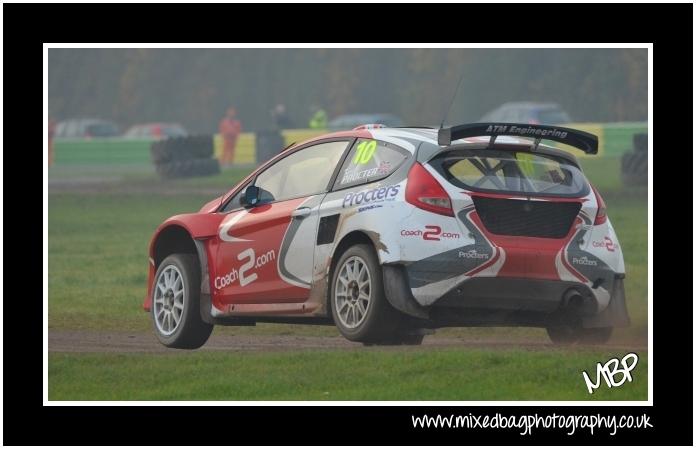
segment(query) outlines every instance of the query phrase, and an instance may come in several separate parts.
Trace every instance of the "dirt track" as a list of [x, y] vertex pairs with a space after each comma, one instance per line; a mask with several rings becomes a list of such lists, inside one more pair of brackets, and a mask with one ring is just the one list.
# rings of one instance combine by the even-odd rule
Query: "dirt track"
[[[48, 346], [50, 352], [64, 352], [135, 353], [175, 353], [179, 351], [163, 347], [151, 333], [104, 332], [86, 331], [64, 331], [50, 330]], [[202, 349], [209, 351], [245, 351], [260, 352], [302, 350], [343, 350], [364, 348], [361, 344], [351, 342], [339, 337], [279, 336], [243, 336], [213, 335]], [[469, 340], [431, 335], [424, 338], [423, 347], [450, 347], [496, 349], [511, 349], [544, 351], [559, 348], [549, 343], [531, 340], [518, 340], [484, 339]], [[647, 350], [644, 345], [607, 345], [591, 349]], [[403, 350], [414, 348], [405, 346], [378, 347], [377, 349]], [[592, 347], [581, 347], [580, 349], [589, 349]]]

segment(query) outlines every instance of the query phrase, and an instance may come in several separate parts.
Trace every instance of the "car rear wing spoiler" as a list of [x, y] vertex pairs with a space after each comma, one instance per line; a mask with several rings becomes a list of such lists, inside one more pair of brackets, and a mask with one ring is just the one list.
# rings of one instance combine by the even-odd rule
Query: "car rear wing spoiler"
[[491, 136], [491, 145], [498, 136], [510, 136], [534, 138], [534, 149], [538, 146], [540, 141], [544, 139], [562, 143], [579, 149], [587, 154], [598, 154], [598, 140], [597, 136], [583, 131], [561, 127], [545, 125], [536, 125], [513, 123], [475, 123], [471, 124], [458, 125], [448, 128], [439, 128], [438, 133], [438, 145], [447, 147], [453, 141], [468, 137]]

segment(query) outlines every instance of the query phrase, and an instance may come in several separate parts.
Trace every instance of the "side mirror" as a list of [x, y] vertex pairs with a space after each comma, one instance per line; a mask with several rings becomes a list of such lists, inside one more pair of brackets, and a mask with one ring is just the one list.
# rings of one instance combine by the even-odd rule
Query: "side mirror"
[[259, 187], [253, 185], [249, 185], [245, 190], [241, 196], [240, 201], [241, 205], [246, 208], [251, 207], [255, 207], [259, 202], [259, 195], [260, 191]]

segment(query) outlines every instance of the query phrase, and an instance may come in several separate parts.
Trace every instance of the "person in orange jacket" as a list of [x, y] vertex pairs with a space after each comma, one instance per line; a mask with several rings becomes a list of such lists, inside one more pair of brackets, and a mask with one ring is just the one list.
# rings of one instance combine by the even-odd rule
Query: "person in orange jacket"
[[222, 165], [228, 165], [232, 163], [234, 159], [234, 154], [238, 137], [241, 132], [242, 128], [241, 122], [236, 117], [236, 111], [233, 107], [229, 107], [225, 116], [220, 122], [219, 127], [219, 131], [223, 139], [223, 151], [221, 161]]

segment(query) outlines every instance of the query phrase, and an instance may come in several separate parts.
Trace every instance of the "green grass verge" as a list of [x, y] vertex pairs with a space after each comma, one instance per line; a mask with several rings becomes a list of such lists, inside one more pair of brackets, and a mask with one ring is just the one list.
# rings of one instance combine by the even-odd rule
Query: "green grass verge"
[[586, 370], [594, 380], [596, 363], [624, 355], [607, 351], [550, 351], [542, 352], [511, 350], [502, 351], [443, 349], [392, 351], [366, 349], [355, 351], [270, 353], [187, 352], [172, 354], [49, 354], [49, 400], [467, 400], [647, 400], [647, 356], [641, 353], [639, 363], [632, 373], [633, 381], [618, 388], [608, 388], [604, 385], [590, 395], [587, 390], [581, 373]]

